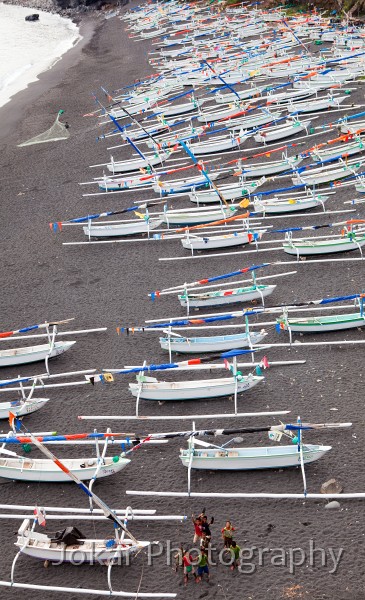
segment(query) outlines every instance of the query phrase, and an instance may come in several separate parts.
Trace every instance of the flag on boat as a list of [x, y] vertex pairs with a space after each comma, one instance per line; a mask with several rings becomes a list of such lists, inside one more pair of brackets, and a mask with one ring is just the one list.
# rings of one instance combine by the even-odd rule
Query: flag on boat
[[34, 514], [37, 521], [39, 525], [45, 527], [46, 525], [46, 514], [44, 508], [39, 508], [37, 505], [34, 509]]
[[17, 418], [15, 414], [11, 412], [9, 412], [9, 422], [11, 429], [15, 432], [19, 431], [21, 427], [21, 420]]

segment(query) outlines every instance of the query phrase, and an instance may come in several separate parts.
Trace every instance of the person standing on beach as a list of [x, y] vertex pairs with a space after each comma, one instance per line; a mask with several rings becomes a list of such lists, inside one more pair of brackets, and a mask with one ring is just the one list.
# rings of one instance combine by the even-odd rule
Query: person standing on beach
[[183, 556], [182, 563], [183, 561], [184, 577], [184, 584], [187, 585], [189, 573], [193, 575], [196, 581], [197, 581], [197, 576], [196, 576], [194, 567], [192, 564], [192, 557], [189, 552], [190, 551], [186, 551]]
[[210, 527], [214, 522], [214, 517], [211, 517], [211, 519], [208, 523], [208, 517], [205, 515], [203, 515], [202, 520], [201, 526], [202, 528], [202, 537], [203, 547], [207, 548], [210, 545], [211, 541], [211, 532]]
[[200, 547], [203, 533], [202, 530], [202, 520], [201, 516], [195, 518], [194, 514], [192, 514], [192, 520], [194, 527], [194, 534], [193, 543], [195, 544], [199, 543], [199, 547]]
[[201, 551], [198, 564], [198, 572], [197, 583], [202, 581], [203, 577], [203, 574], [206, 573], [208, 582], [210, 578], [208, 560], [208, 554], [206, 550], [201, 550]]
[[226, 523], [225, 527], [221, 529], [222, 536], [224, 543], [224, 548], [230, 549], [228, 548], [230, 548], [233, 536], [233, 533], [235, 530], [230, 521], [226, 521]]
[[236, 544], [236, 542], [232, 540], [230, 547], [230, 549], [232, 557], [232, 563], [230, 567], [232, 571], [239, 565], [240, 547]]

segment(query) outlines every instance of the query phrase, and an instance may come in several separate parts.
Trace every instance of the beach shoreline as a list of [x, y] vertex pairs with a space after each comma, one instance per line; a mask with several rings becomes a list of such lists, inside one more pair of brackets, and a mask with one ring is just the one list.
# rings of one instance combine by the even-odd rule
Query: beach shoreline
[[[67, 71], [78, 63], [82, 58], [82, 54], [83, 50], [91, 41], [98, 28], [102, 26], [104, 21], [94, 12], [84, 16], [78, 24], [80, 39], [75, 42], [73, 46], [57, 59], [55, 63], [50, 67], [37, 75], [37, 80], [30, 83], [24, 88], [15, 93], [7, 103], [0, 107], [0, 118], [2, 125], [0, 129], [0, 144], [5, 142], [7, 137], [16, 127], [25, 111], [31, 106], [35, 104], [40, 97], [53, 87], [59, 84], [63, 78], [67, 76]], [[57, 111], [51, 114], [49, 118], [56, 117]]]

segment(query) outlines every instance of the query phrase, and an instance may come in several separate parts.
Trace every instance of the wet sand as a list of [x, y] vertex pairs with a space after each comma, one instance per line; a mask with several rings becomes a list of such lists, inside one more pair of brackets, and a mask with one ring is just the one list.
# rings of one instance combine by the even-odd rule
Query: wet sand
[[[82, 240], [82, 232], [64, 228], [63, 233], [51, 233], [48, 223], [104, 210], [117, 210], [154, 194], [81, 197], [85, 189], [78, 184], [101, 174], [101, 169], [90, 170], [88, 165], [107, 162], [107, 142], [95, 142], [101, 131], [94, 118], [81, 116], [94, 110], [92, 92], [101, 98], [100, 85], [112, 91], [152, 73], [146, 54], [151, 48], [151, 42], [132, 43], [120, 19], [103, 20], [90, 40], [59, 64], [0, 111], [0, 122], [5, 123], [0, 142], [1, 188], [1, 330], [75, 316], [75, 328], [108, 326], [107, 333], [78, 337], [75, 347], [51, 364], [53, 373], [88, 368], [117, 368], [127, 364], [167, 361], [154, 334], [117, 337], [116, 326], [143, 324], [145, 319], [184, 314], [173, 296], [152, 304], [147, 295], [148, 291], [240, 268], [258, 262], [289, 259], [281, 252], [228, 257], [161, 264], [158, 256], [184, 255], [177, 241], [155, 244], [132, 243], [81, 247], [62, 247], [62, 241]], [[229, 518], [237, 529], [236, 539], [241, 548], [255, 548], [253, 558], [245, 561], [255, 566], [253, 574], [232, 572], [224, 565], [211, 568], [211, 584], [181, 586], [182, 575], [166, 564], [164, 555], [149, 566], [141, 553], [130, 568], [113, 568], [113, 587], [129, 591], [154, 592], [177, 592], [179, 598], [213, 598], [266, 600], [270, 598], [357, 599], [363, 598], [363, 501], [342, 501], [340, 511], [325, 511], [325, 501], [143, 499], [127, 497], [124, 490], [187, 490], [187, 471], [179, 464], [178, 451], [186, 442], [177, 441], [161, 446], [151, 446], [136, 452], [130, 465], [120, 474], [96, 484], [95, 491], [113, 507], [157, 508], [160, 514], [188, 514], [188, 524], [168, 523], [130, 526], [136, 537], [189, 545], [193, 537], [190, 515], [206, 507], [208, 516], [214, 515], [213, 542], [221, 550], [220, 529]], [[346, 492], [365, 491], [362, 368], [364, 352], [361, 346], [269, 350], [270, 360], [307, 359], [306, 365], [268, 369], [265, 381], [239, 399], [240, 411], [291, 410], [291, 420], [299, 416], [311, 422], [353, 421], [353, 429], [306, 434], [305, 441], [334, 446], [330, 453], [306, 469], [309, 491], [318, 492], [322, 483], [332, 477], [340, 479]], [[128, 377], [114, 384], [51, 391], [49, 404], [24, 422], [30, 430], [72, 432], [92, 430], [95, 423], [77, 421], [78, 414], [134, 414], [134, 402], [127, 389]], [[360, 262], [269, 267], [268, 274], [297, 269], [297, 274], [279, 279], [269, 304], [351, 293], [363, 290], [363, 266]], [[281, 471], [229, 473], [193, 472], [191, 489], [198, 491], [302, 492], [302, 480], [298, 468]], [[105, 566], [62, 566], [46, 568], [24, 556], [17, 565], [17, 580], [35, 583], [107, 589]], [[64, 506], [87, 506], [87, 500], [75, 485], [33, 485], [1, 481], [1, 502]], [[219, 413], [233, 411], [231, 399], [155, 407], [141, 401], [141, 414]], [[63, 142], [17, 148], [16, 144], [46, 130], [61, 107], [70, 126], [70, 138]], [[2, 552], [1, 579], [9, 579], [18, 522], [1, 520], [0, 529]], [[271, 552], [264, 553], [263, 566], [259, 566], [258, 549], [284, 548], [287, 558], [291, 548], [302, 548], [307, 557], [291, 574], [288, 565], [273, 566]], [[312, 539], [316, 547], [343, 553], [337, 572], [331, 575], [332, 560], [322, 566], [319, 552], [310, 565], [309, 548]], [[74, 523], [88, 536], [112, 537], [112, 526], [79, 522]], [[146, 433], [150, 428], [146, 423], [115, 422], [113, 430]], [[357, 196], [350, 188], [340, 188], [330, 205], [334, 209], [344, 208], [343, 201]], [[268, 418], [222, 422], [225, 427], [268, 424]], [[191, 424], [167, 422], [150, 425], [153, 430], [178, 430]], [[245, 437], [246, 445], [267, 444], [265, 434]], [[361, 334], [357, 332], [333, 334], [330, 339], [357, 339]], [[44, 372], [42, 364], [22, 368], [21, 375]], [[43, 600], [55, 598], [54, 592], [27, 592]], [[269, 325], [270, 341], [288, 341]], [[319, 223], [342, 220], [341, 215], [315, 217]], [[15, 598], [17, 591], [3, 588], [0, 598]], [[114, 158], [130, 158], [129, 148], [114, 152]], [[362, 85], [350, 101], [364, 103]], [[3, 369], [2, 378], [17, 376], [18, 369]], [[48, 522], [47, 532], [61, 528], [61, 524]], [[55, 447], [61, 459], [72, 452]], [[300, 224], [315, 223], [309, 212]], [[97, 423], [100, 430], [110, 423]], [[204, 427], [216, 424], [207, 420]]]

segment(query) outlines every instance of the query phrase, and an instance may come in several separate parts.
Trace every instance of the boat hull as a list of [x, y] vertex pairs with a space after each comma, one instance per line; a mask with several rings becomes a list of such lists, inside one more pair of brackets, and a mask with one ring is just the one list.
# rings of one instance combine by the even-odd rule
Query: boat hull
[[[18, 481], [24, 481], [40, 483], [68, 483], [72, 481], [68, 475], [58, 468], [56, 464], [50, 459], [37, 459], [0, 457], [0, 478]], [[90, 458], [80, 458], [79, 460], [71, 459], [73, 460], [66, 459], [62, 460], [63, 464], [82, 481], [88, 481], [93, 478], [97, 467], [97, 460]], [[120, 471], [128, 465], [131, 460], [119, 457], [119, 461], [114, 463], [112, 459], [106, 459], [106, 463], [98, 472], [97, 479], [107, 477]], [[86, 467], [80, 467], [83, 463]]]
[[264, 214], [282, 214], [311, 209], [317, 207], [322, 207], [328, 198], [328, 196], [321, 196], [323, 197], [300, 199], [296, 199], [276, 202], [274, 201], [254, 201], [254, 208], [255, 212], [261, 212]]
[[148, 232], [157, 228], [162, 225], [163, 221], [162, 219], [154, 220], [150, 219], [149, 222], [142, 220], [138, 222], [125, 223], [116, 225], [91, 225], [90, 227], [86, 226], [83, 227], [84, 234], [89, 237], [98, 238], [121, 237], [134, 235], [148, 233]]
[[[207, 250], [212, 249], [232, 247], [246, 244], [250, 241], [248, 232], [242, 232], [244, 233], [230, 234], [220, 236], [194, 237], [190, 235], [189, 238], [183, 238], [181, 241], [183, 248], [190, 250]], [[252, 240], [252, 233], [251, 238]]]
[[68, 562], [77, 566], [84, 563], [87, 563], [95, 565], [117, 559], [139, 551], [147, 546], [151, 543], [146, 541], [139, 541], [135, 545], [129, 537], [119, 541], [117, 545], [107, 545], [105, 539], [87, 539], [77, 540], [75, 544], [70, 545], [66, 545], [62, 542], [52, 541], [52, 539], [45, 534], [36, 532], [31, 530], [30, 520], [26, 519], [23, 523], [18, 532], [18, 536], [15, 546], [18, 547], [21, 553], [36, 559], [52, 562], [59, 564], [64, 562]]
[[30, 363], [44, 361], [48, 355], [50, 359], [62, 354], [71, 348], [76, 342], [74, 341], [56, 341], [51, 353], [49, 354], [49, 345], [45, 344], [29, 347], [25, 347], [9, 350], [0, 351], [0, 367], [14, 366], [22, 364], [28, 364]]
[[39, 410], [50, 400], [46, 398], [33, 398], [30, 400], [25, 401], [3, 402], [0, 403], [0, 419], [9, 419], [9, 411], [17, 417], [21, 417], [30, 414]]
[[[218, 470], [234, 471], [245, 470], [278, 469], [292, 467], [300, 467], [301, 463], [301, 458], [296, 446], [286, 446], [255, 448], [247, 448], [243, 449], [237, 448], [227, 449], [227, 451], [213, 450], [195, 450], [191, 464], [191, 469]], [[303, 448], [303, 459], [305, 464], [313, 462], [319, 459], [332, 448], [328, 446], [306, 445]], [[183, 450], [180, 455], [180, 460], [185, 467], [189, 467], [190, 458], [190, 454], [189, 450]]]
[[[335, 316], [311, 318], [291, 319], [289, 317], [288, 321], [291, 332], [302, 333], [324, 333], [333, 331], [337, 331], [361, 327], [365, 326], [365, 316], [361, 316], [360, 314], [355, 314], [344, 314]], [[277, 319], [277, 321], [285, 330], [289, 330], [285, 320]]]
[[259, 344], [267, 334], [266, 332], [260, 333], [250, 333], [250, 339], [246, 333], [236, 335], [218, 336], [205, 337], [187, 338], [171, 338], [170, 343], [168, 337], [160, 338], [160, 345], [162, 349], [167, 351], [171, 348], [173, 352], [189, 354], [233, 350], [231, 349], [245, 348], [250, 346], [250, 344]]
[[[129, 388], [133, 396], [146, 400], [159, 401], [184, 401], [191, 400], [210, 399], [234, 395], [235, 391], [236, 383], [233, 377], [218, 379], [202, 380], [183, 382], [161, 382], [143, 383], [141, 386], [137, 383], [130, 383]], [[237, 393], [240, 394], [252, 388], [264, 379], [263, 377], [253, 376], [243, 377], [241, 381], [237, 381]]]
[[219, 220], [228, 218], [234, 215], [237, 211], [229, 208], [227, 209], [223, 209], [200, 211], [195, 212], [191, 211], [182, 212], [166, 211], [164, 214], [164, 221], [168, 226], [173, 225], [193, 225], [209, 223]]
[[307, 256], [329, 254], [339, 253], [357, 250], [365, 244], [365, 239], [360, 240], [356, 243], [346, 239], [334, 241], [320, 241], [304, 244], [303, 242], [293, 243], [292, 244], [284, 243], [283, 248], [286, 253], [297, 256]]
[[268, 296], [273, 292], [277, 285], [260, 285], [243, 288], [239, 288], [225, 292], [214, 292], [198, 295], [198, 294], [188, 296], [188, 303], [185, 295], [180, 295], [178, 296], [180, 303], [183, 307], [198, 308], [204, 308], [208, 306], [219, 306], [229, 304], [242, 303]]

